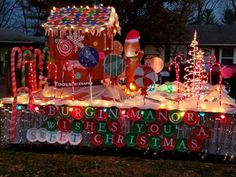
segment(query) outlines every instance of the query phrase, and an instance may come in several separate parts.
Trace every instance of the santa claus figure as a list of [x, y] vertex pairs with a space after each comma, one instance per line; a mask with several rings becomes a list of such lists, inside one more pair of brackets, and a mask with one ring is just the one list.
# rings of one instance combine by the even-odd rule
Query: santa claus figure
[[134, 72], [137, 67], [138, 66], [139, 66], [144, 53], [140, 49], [139, 38], [140, 40], [140, 33], [136, 30], [133, 30], [129, 31], [126, 37], [124, 47], [124, 52], [126, 59], [126, 86], [129, 91], [137, 91], [138, 88], [137, 87], [134, 82]]

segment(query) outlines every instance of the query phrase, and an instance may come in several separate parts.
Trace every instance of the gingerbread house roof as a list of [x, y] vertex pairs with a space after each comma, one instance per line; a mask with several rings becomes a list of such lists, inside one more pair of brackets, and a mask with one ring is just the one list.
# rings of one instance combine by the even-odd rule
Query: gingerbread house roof
[[113, 7], [104, 7], [100, 6], [88, 7], [90, 6], [82, 7], [77, 7], [73, 6], [73, 7], [62, 8], [58, 8], [54, 7], [51, 11], [51, 13], [47, 21], [43, 26], [45, 29], [46, 35], [59, 35], [64, 32], [69, 30], [78, 30], [81, 32], [101, 33], [104, 30], [111, 31], [111, 29], [114, 35], [116, 32], [120, 33], [120, 28], [118, 19], [118, 15]]

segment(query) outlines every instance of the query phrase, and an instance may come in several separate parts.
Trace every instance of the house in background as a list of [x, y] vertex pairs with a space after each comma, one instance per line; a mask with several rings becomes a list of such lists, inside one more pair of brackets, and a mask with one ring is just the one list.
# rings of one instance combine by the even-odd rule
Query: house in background
[[0, 77], [0, 83], [4, 84], [0, 84], [0, 88], [1, 92], [0, 93], [0, 97], [9, 95], [9, 89], [8, 89], [10, 85], [10, 74], [9, 70], [11, 49], [16, 46], [20, 47], [24, 46], [29, 47], [29, 46], [38, 47], [44, 46], [44, 38], [35, 37], [24, 35], [25, 34], [19, 32], [13, 31], [9, 29], [0, 28]]
[[169, 63], [173, 57], [177, 54], [181, 54], [186, 60], [187, 56], [188, 48], [190, 44], [193, 39], [194, 31], [197, 30], [197, 39], [199, 43], [199, 47], [202, 49], [205, 54], [205, 62], [209, 56], [215, 55], [218, 62], [222, 63], [222, 65], [231, 65], [236, 64], [236, 26], [232, 25], [186, 25], [186, 31], [183, 37], [183, 41], [175, 41], [170, 44], [161, 44], [162, 47], [158, 48], [154, 48], [154, 44], [150, 44], [146, 43], [144, 45], [145, 54], [150, 55], [154, 54], [159, 55], [163, 60], [164, 58], [165, 63]]

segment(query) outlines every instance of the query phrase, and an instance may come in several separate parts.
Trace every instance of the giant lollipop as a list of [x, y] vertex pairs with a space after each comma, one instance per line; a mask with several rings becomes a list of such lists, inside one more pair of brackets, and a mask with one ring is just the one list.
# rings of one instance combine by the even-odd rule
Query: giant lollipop
[[153, 57], [150, 61], [150, 67], [156, 72], [154, 73], [158, 73], [161, 72], [161, 71], [164, 67], [164, 63], [162, 59], [158, 57]]
[[144, 105], [145, 103], [145, 98], [147, 95], [147, 90], [148, 86], [149, 86], [155, 82], [155, 73], [151, 67], [145, 66], [140, 66], [138, 67], [137, 67], [134, 73], [134, 76], [136, 85], [140, 87], [141, 89], [141, 95], [145, 96], [144, 97]]
[[113, 54], [109, 55], [105, 58], [104, 63], [104, 70], [107, 76], [108, 75], [114, 82], [115, 84], [117, 80], [117, 78], [118, 76], [124, 72], [125, 68], [125, 62], [124, 58], [123, 58], [119, 55], [118, 55]]
[[93, 68], [98, 64], [99, 60], [99, 55], [96, 49], [92, 47], [88, 46], [86, 46], [81, 49], [80, 50], [78, 56], [79, 61], [81, 65], [88, 69], [89, 73], [90, 90], [90, 98], [91, 102], [93, 100], [92, 95], [92, 83], [91, 72], [92, 68]]
[[[124, 72], [125, 68], [125, 62], [124, 58], [123, 58], [119, 55], [118, 55], [113, 54], [109, 55], [105, 58], [104, 63], [104, 71], [108, 77], [109, 76], [111, 78], [112, 84], [117, 85], [118, 76], [122, 74]], [[114, 95], [113, 93], [113, 97], [115, 101]]]

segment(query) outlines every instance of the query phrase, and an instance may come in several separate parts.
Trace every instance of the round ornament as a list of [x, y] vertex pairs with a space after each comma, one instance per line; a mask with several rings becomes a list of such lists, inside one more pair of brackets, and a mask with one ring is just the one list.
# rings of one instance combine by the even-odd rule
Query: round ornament
[[126, 133], [125, 140], [125, 141], [128, 147], [134, 147], [136, 144], [136, 134], [132, 133], [128, 133], [127, 135]]
[[195, 126], [194, 133], [195, 137], [200, 140], [207, 140], [209, 137], [210, 131], [208, 127], [204, 126], [197, 126], [196, 128]]
[[122, 134], [115, 134], [113, 140], [113, 142], [115, 146], [120, 148], [125, 146], [125, 136]]
[[71, 132], [69, 137], [68, 138], [69, 143], [72, 145], [79, 145], [82, 141], [82, 134], [80, 133]]
[[88, 69], [94, 68], [98, 63], [99, 61], [99, 55], [96, 49], [92, 47], [88, 46], [84, 46], [84, 47], [80, 49], [78, 56], [78, 57], [80, 64]]
[[63, 132], [59, 131], [57, 133], [56, 139], [59, 144], [66, 144], [67, 143], [69, 138], [69, 134], [67, 132]]
[[71, 124], [71, 130], [75, 133], [80, 133], [84, 130], [84, 126], [82, 121], [78, 120], [73, 120]]
[[91, 144], [95, 146], [99, 146], [103, 144], [103, 139], [101, 134], [99, 134], [95, 133], [90, 136], [90, 140]]
[[178, 138], [180, 139], [177, 139], [176, 144], [176, 149], [179, 153], [180, 152], [184, 153], [188, 151], [187, 144], [186, 146], [187, 142], [186, 139], [182, 138]]
[[80, 106], [74, 106], [72, 112], [71, 110], [71, 114], [70, 112], [72, 118], [77, 119], [79, 120], [83, 118], [85, 113], [84, 112], [84, 108]]
[[57, 142], [57, 131], [49, 131], [47, 134], [47, 142], [51, 144], [53, 144]]
[[96, 129], [98, 133], [106, 133], [108, 130], [107, 123], [104, 121], [99, 121], [101, 122], [97, 122], [96, 125]]
[[162, 146], [162, 149], [166, 151], [173, 151], [175, 149], [176, 145], [176, 141], [174, 137], [163, 137], [162, 140], [162, 144], [161, 142]]
[[52, 118], [50, 118], [46, 120], [44, 124], [45, 124], [45, 128], [49, 131], [55, 131], [57, 128], [57, 123], [56, 119]]
[[113, 106], [109, 108], [108, 111], [108, 117], [112, 120], [117, 120], [120, 116], [120, 111], [118, 107]]
[[61, 105], [61, 107], [60, 105], [58, 109], [59, 111], [59, 115], [62, 117], [66, 118], [70, 117], [70, 113], [69, 108], [67, 105]]
[[198, 114], [197, 112], [191, 111], [186, 111], [183, 117], [183, 121], [186, 125], [191, 126], [192, 126], [196, 125], [199, 119]]
[[112, 133], [116, 134], [121, 132], [121, 125], [119, 121], [115, 120], [113, 121], [108, 121], [107, 126], [108, 124], [108, 130]]
[[32, 142], [36, 142], [37, 140], [37, 136], [36, 136], [38, 129], [36, 128], [31, 128], [27, 130], [27, 132], [26, 137], [28, 141]]
[[150, 123], [154, 122], [156, 118], [155, 117], [156, 113], [155, 110], [151, 109], [145, 109], [147, 110], [142, 110], [143, 114], [142, 117], [143, 115], [143, 121], [147, 123], [147, 122]]
[[83, 110], [85, 111], [84, 117], [87, 119], [93, 119], [95, 117], [96, 113], [96, 109], [93, 107], [87, 107]]
[[104, 133], [103, 136], [103, 141], [104, 145], [109, 146], [110, 146], [114, 143], [113, 142], [114, 135], [110, 133]]
[[142, 149], [146, 149], [148, 146], [148, 136], [145, 134], [140, 134], [142, 135], [137, 135], [136, 144], [137, 142], [138, 147]]
[[178, 124], [182, 122], [182, 118], [181, 111], [177, 110], [171, 110], [173, 111], [169, 111], [169, 117], [168, 115], [170, 122], [172, 122], [174, 124]]
[[45, 142], [47, 139], [47, 134], [48, 130], [44, 128], [40, 128], [40, 130], [39, 128], [36, 134], [37, 140], [40, 142]]
[[66, 132], [70, 130], [71, 128], [71, 121], [69, 119], [65, 118], [61, 118], [60, 120], [59, 118], [57, 125], [58, 123], [58, 129], [63, 132]]
[[159, 124], [155, 122], [153, 123], [149, 123], [147, 128], [148, 130], [148, 134], [150, 134], [152, 136], [157, 136], [161, 135], [161, 128], [160, 124]]
[[47, 117], [56, 117], [58, 113], [57, 107], [54, 105], [46, 105], [44, 108], [44, 112]]
[[156, 150], [160, 149], [161, 143], [161, 138], [158, 136], [151, 136], [150, 138], [149, 136], [148, 142], [148, 146], [149, 144], [150, 149]]
[[134, 122], [132, 126], [132, 131], [135, 133], [139, 133], [137, 134], [144, 133], [146, 132], [146, 124], [142, 121], [138, 121]]
[[162, 126], [162, 135], [165, 136], [173, 136], [175, 134], [176, 130], [176, 125], [172, 124], [174, 123], [166, 122], [168, 123], [164, 123]]
[[127, 112], [129, 118], [133, 121], [137, 121], [141, 119], [142, 118], [141, 109], [137, 107], [131, 107], [133, 108], [129, 108]]
[[195, 152], [200, 152], [202, 148], [203, 144], [203, 142], [195, 137], [196, 136], [191, 136], [193, 137], [188, 138], [187, 142], [187, 146], [190, 151]]
[[98, 107], [96, 109], [96, 117], [95, 117], [97, 121], [105, 121], [108, 117], [108, 108]]

